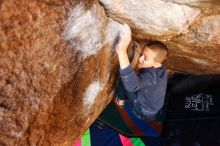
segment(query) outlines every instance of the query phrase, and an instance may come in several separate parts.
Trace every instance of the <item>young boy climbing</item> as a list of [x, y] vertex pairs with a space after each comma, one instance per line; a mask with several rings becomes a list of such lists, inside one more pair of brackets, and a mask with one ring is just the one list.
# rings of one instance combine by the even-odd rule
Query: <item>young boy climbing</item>
[[168, 56], [168, 50], [166, 46], [162, 42], [156, 41], [152, 42], [147, 45], [145, 45], [139, 58], [137, 65], [140, 73], [136, 74], [131, 66], [128, 58], [127, 49], [131, 40], [131, 32], [130, 28], [127, 24], [123, 24], [123, 28], [120, 32], [119, 37], [120, 38], [117, 46], [116, 47], [116, 53], [117, 51], [120, 67], [120, 77], [117, 85], [115, 94], [116, 98], [116, 101], [119, 106], [126, 104], [130, 105], [135, 116], [136, 116], [140, 119], [147, 120], [151, 120], [156, 118], [160, 111], [164, 103], [165, 94], [166, 90], [167, 82], [167, 75], [165, 67], [164, 68], [163, 63]]

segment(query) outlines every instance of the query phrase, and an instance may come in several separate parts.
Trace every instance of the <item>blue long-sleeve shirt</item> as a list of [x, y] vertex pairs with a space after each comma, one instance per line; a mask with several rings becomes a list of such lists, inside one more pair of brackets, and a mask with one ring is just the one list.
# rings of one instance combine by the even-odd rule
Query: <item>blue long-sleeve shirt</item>
[[124, 69], [120, 70], [120, 75], [125, 89], [136, 94], [138, 102], [140, 103], [142, 112], [145, 115], [156, 115], [157, 113], [162, 107], [164, 103], [165, 94], [167, 85], [167, 74], [165, 68], [166, 67], [155, 68], [153, 67], [140, 69], [139, 73], [136, 75], [133, 70], [131, 66], [129, 66]]

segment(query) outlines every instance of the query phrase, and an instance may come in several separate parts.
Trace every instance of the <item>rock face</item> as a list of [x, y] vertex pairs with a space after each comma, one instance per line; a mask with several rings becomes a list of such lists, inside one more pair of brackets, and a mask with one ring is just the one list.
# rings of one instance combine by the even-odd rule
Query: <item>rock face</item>
[[14, 146], [37, 145], [72, 145], [75, 139], [83, 133], [95, 119], [104, 108], [110, 100], [109, 96], [112, 91], [116, 76], [117, 64], [117, 57], [111, 47], [113, 41], [116, 36], [117, 32], [120, 28], [120, 24], [106, 17], [104, 10], [97, 1], [80, 3], [72, 1], [51, 1], [46, 2], [40, 1], [25, 1], [6, 0], [0, 2], [0, 88], [0, 145]]
[[100, 4], [97, 0], [44, 0], [46, 1], [36, 0], [29, 1], [23, 0], [0, 0], [0, 145], [14, 146], [39, 145], [71, 145], [91, 124], [97, 117], [111, 99], [110, 96], [114, 88], [118, 67], [118, 61], [117, 56], [112, 48], [114, 40], [120, 30], [121, 24], [115, 21], [124, 22], [128, 23], [131, 27], [133, 32], [133, 38], [142, 41], [147, 41], [153, 39], [157, 39], [162, 41], [168, 45], [170, 49], [170, 57], [168, 61], [168, 67], [171, 69], [191, 73], [220, 73], [220, 6], [218, 1], [198, 1], [156, 0], [139, 1], [127, 0], [122, 1], [116, 0], [100, 0]]
[[180, 5], [172, 3], [164, 2], [160, 0], [135, 1], [129, 0], [120, 1], [118, 0], [99, 0], [103, 4], [107, 11], [109, 16], [121, 22], [129, 23], [132, 28], [135, 29], [135, 35], [144, 38], [150, 35], [161, 36], [171, 36], [179, 34], [188, 28], [199, 15], [201, 13], [200, 9], [196, 8], [192, 8], [188, 6], [184, 5]]
[[170, 48], [170, 57], [168, 61], [168, 65], [173, 69], [177, 70], [184, 71], [196, 74], [197, 73], [209, 73], [211, 74], [216, 73], [220, 74], [220, 15], [212, 15], [210, 16], [204, 17], [202, 18], [192, 26], [191, 27], [190, 31], [186, 34], [178, 37], [173, 38], [171, 41], [167, 42]]
[[170, 56], [167, 65], [171, 69], [184, 72], [197, 74], [208, 73], [220, 73], [220, 45], [219, 41], [220, 35], [220, 22], [219, 18], [220, 12], [220, 1], [204, 0], [155, 0], [140, 1], [126, 0], [122, 1], [116, 0], [99, 0], [101, 4], [105, 7], [108, 16], [120, 22], [126, 22], [132, 27], [133, 33], [133, 37], [137, 39], [142, 39], [146, 41], [154, 39], [160, 40], [167, 44], [170, 49]]

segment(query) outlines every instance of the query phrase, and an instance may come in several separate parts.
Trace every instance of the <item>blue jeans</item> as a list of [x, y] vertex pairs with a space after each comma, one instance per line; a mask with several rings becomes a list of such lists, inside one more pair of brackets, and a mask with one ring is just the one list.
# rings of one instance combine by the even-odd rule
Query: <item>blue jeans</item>
[[127, 104], [131, 107], [133, 112], [136, 117], [143, 120], [148, 120], [146, 121], [150, 120], [155, 119], [155, 117], [151, 117], [147, 116], [142, 113], [141, 106], [137, 99], [136, 93], [134, 92], [130, 92], [125, 89], [123, 84], [120, 78], [119, 77], [117, 84], [115, 92], [115, 97], [123, 100], [126, 100], [125, 104]]

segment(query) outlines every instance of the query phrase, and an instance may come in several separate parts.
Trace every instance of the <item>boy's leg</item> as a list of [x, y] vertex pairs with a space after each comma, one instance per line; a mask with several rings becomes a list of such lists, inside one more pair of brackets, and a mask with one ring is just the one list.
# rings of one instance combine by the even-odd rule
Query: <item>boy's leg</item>
[[124, 100], [126, 99], [126, 91], [120, 77], [119, 76], [117, 83], [115, 93], [115, 97], [119, 99]]
[[119, 106], [123, 106], [125, 102], [126, 99], [128, 101], [126, 101], [131, 107], [136, 109], [137, 108], [139, 109], [140, 107], [138, 103], [137, 102], [136, 94], [134, 92], [130, 92], [125, 89], [123, 84], [121, 78], [119, 77], [116, 88], [115, 92], [116, 102]]
[[116, 100], [115, 100], [118, 105], [120, 106], [124, 106], [125, 100], [127, 99], [126, 95], [126, 91], [120, 77], [119, 76], [117, 83], [116, 89], [115, 92], [115, 96]]

